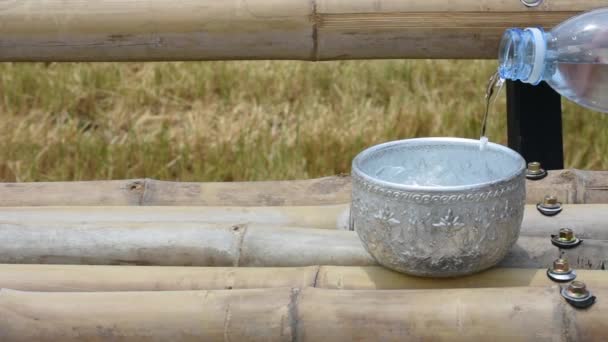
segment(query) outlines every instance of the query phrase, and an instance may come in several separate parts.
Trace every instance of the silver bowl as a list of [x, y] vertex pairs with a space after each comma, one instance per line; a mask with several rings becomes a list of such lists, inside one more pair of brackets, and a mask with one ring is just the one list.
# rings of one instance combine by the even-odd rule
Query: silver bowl
[[480, 151], [480, 141], [460, 138], [422, 138], [390, 142], [374, 146], [362, 152], [353, 160], [352, 171], [353, 184], [350, 223], [351, 230], [355, 230], [369, 253], [381, 264], [396, 271], [419, 276], [447, 277], [471, 274], [493, 266], [503, 259], [518, 238], [521, 226], [525, 201], [525, 160], [516, 152], [499, 144], [489, 143]]

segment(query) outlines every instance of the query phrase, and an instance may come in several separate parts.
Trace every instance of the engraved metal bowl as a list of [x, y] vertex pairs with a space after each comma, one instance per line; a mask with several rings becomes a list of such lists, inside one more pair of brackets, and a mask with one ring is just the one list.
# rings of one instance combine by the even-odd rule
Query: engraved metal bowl
[[362, 152], [353, 160], [352, 171], [353, 184], [350, 223], [350, 229], [356, 231], [368, 252], [381, 264], [394, 270], [418, 276], [447, 277], [471, 274], [492, 267], [502, 260], [518, 238], [521, 226], [525, 201], [525, 161], [517, 152], [498, 144], [488, 143], [482, 151], [478, 140], [455, 138], [422, 138], [390, 142], [374, 146]]

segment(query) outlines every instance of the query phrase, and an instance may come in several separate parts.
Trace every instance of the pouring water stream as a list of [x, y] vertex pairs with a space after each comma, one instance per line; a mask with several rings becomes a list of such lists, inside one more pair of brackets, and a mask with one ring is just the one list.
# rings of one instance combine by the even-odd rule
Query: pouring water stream
[[496, 101], [497, 97], [504, 84], [505, 80], [504, 78], [501, 78], [498, 72], [497, 72], [490, 77], [486, 90], [485, 99], [486, 102], [485, 111], [482, 123], [480, 135], [480, 150], [483, 151], [488, 141], [486, 134], [487, 122], [490, 110]]

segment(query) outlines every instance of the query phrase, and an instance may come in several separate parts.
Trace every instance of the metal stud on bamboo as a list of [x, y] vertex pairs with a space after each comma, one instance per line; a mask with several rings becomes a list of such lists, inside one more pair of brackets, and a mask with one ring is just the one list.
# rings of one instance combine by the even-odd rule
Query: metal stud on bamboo
[[564, 282], [571, 281], [575, 279], [577, 275], [575, 271], [571, 269], [568, 261], [562, 258], [559, 258], [554, 261], [552, 266], [547, 270], [547, 274], [550, 279], [554, 281], [560, 282]]
[[546, 216], [554, 216], [558, 214], [562, 211], [562, 204], [558, 201], [556, 196], [550, 195], [546, 195], [543, 200], [543, 201], [537, 204], [537, 208], [540, 213]]
[[526, 178], [530, 180], [539, 180], [544, 178], [547, 176], [547, 172], [542, 168], [540, 163], [538, 162], [529, 162], [528, 165], [527, 169]]
[[574, 281], [567, 286], [562, 288], [561, 293], [562, 297], [569, 303], [573, 306], [577, 308], [585, 309], [591, 306], [595, 303], [596, 297], [587, 289], [587, 285], [580, 281]]
[[551, 236], [551, 240], [552, 244], [559, 248], [566, 249], [577, 247], [583, 241], [576, 237], [573, 230], [569, 228], [560, 228], [559, 233]]

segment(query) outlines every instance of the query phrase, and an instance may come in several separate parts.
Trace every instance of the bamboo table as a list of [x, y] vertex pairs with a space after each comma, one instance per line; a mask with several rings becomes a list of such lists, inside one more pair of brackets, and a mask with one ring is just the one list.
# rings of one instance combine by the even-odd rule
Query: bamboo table
[[[608, 276], [604, 270], [608, 259], [608, 197], [608, 173], [573, 170], [552, 171], [546, 179], [527, 183], [528, 195], [520, 240], [499, 267], [472, 276], [449, 279], [414, 278], [379, 267], [362, 246], [355, 232], [347, 230], [351, 183], [348, 175], [300, 181], [224, 183], [178, 183], [145, 179], [92, 182], [0, 184], [0, 341], [161, 340], [334, 341], [373, 340], [401, 341], [411, 339], [458, 340], [600, 340], [608, 327], [604, 302], [608, 295]], [[584, 312], [572, 307], [559, 295], [559, 286], [546, 277], [546, 269], [560, 255], [566, 259], [599, 300]], [[559, 252], [548, 240], [561, 227], [571, 227], [584, 241], [580, 247]], [[555, 195], [565, 204], [562, 213], [553, 217], [542, 216], [533, 205], [546, 195]]]

